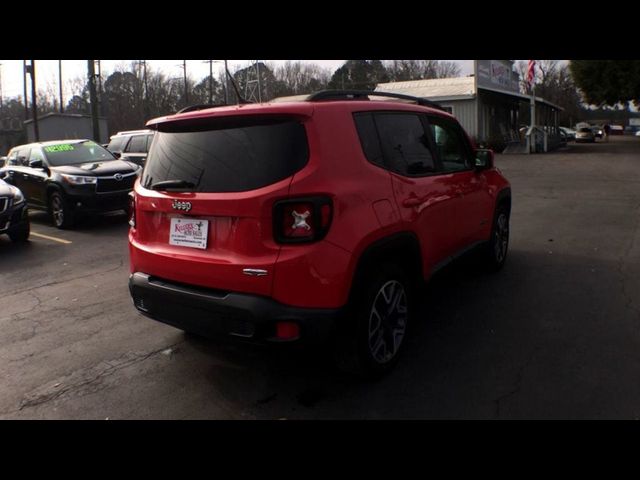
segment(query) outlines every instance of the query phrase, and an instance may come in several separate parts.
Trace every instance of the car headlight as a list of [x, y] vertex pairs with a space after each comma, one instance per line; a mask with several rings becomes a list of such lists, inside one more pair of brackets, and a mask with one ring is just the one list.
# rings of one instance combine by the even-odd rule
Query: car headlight
[[17, 205], [20, 204], [25, 201], [24, 195], [22, 193], [17, 187], [11, 186], [11, 188], [13, 192], [13, 205]]
[[61, 174], [62, 179], [69, 184], [75, 185], [96, 184], [97, 182], [97, 177], [89, 176], [79, 176], [75, 175]]

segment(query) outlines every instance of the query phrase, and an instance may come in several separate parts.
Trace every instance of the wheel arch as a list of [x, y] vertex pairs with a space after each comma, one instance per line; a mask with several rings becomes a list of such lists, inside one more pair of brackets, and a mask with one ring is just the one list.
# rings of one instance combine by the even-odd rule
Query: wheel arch
[[50, 183], [46, 188], [46, 194], [47, 204], [52, 194], [52, 193], [56, 192], [60, 193], [64, 196], [64, 190], [59, 184], [55, 183]]
[[364, 249], [357, 259], [350, 287], [349, 300], [357, 293], [368, 273], [378, 265], [385, 262], [393, 263], [400, 266], [413, 284], [418, 284], [424, 281], [423, 264], [419, 240], [415, 233], [406, 231], [392, 234], [377, 240], [373, 242]]
[[500, 190], [496, 196], [496, 200], [495, 204], [496, 210], [499, 206], [503, 205], [507, 206], [510, 215], [511, 211], [512, 200], [511, 191], [511, 187], [506, 187]]

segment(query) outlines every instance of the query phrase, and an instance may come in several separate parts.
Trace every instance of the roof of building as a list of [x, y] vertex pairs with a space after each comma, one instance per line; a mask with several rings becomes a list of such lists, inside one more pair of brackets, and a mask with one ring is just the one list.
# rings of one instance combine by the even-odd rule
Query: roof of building
[[[384, 83], [378, 84], [375, 91], [382, 91], [398, 93], [424, 98], [438, 102], [442, 101], [471, 99], [476, 97], [476, 86], [473, 75], [468, 77], [444, 78]], [[479, 86], [479, 89], [517, 97], [527, 101], [531, 96], [515, 92], [510, 91]], [[543, 103], [558, 109], [562, 108], [545, 100], [540, 97], [536, 97], [537, 102]]]
[[[52, 112], [42, 115], [38, 115], [38, 121], [53, 117], [74, 118], [85, 118], [92, 119], [91, 115], [85, 114], [76, 114], [62, 113]], [[24, 124], [33, 123], [33, 119], [28, 119], [23, 122]], [[97, 119], [106, 121], [108, 118], [100, 116]]]
[[473, 98], [475, 95], [475, 86], [473, 77], [457, 77], [453, 78], [431, 79], [384, 83], [378, 84], [375, 91], [382, 91], [405, 94], [423, 98], [428, 98], [435, 101], [443, 100]]

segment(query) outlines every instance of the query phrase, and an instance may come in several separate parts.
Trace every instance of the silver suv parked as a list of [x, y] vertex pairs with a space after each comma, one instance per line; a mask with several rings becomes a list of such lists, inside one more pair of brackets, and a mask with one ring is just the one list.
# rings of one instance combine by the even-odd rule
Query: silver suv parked
[[149, 148], [155, 132], [151, 130], [133, 130], [131, 131], [122, 131], [110, 137], [110, 141], [106, 148], [118, 157], [131, 162], [144, 166]]

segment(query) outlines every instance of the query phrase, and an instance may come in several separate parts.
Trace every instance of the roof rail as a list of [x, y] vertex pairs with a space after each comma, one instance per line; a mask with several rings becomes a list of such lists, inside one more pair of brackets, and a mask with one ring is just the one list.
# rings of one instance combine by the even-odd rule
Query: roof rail
[[182, 109], [175, 113], [178, 114], [194, 111], [211, 108], [226, 106], [226, 104], [222, 103], [220, 104], [198, 104], [189, 106]]
[[324, 90], [312, 94], [307, 97], [306, 101], [330, 100], [370, 100], [368, 96], [376, 96], [394, 98], [405, 100], [412, 101], [420, 105], [446, 111], [441, 105], [435, 102], [422, 98], [408, 95], [382, 91], [350, 90]]

